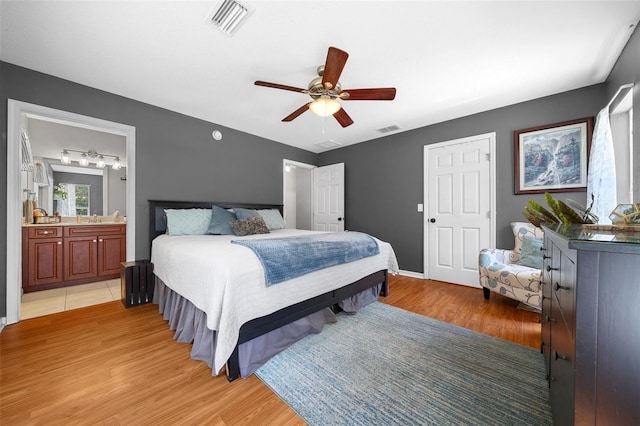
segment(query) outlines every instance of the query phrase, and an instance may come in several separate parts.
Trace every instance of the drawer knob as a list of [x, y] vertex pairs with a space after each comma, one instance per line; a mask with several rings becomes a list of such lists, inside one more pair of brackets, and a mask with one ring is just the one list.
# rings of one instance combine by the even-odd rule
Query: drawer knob
[[556, 268], [553, 268], [549, 265], [547, 265], [547, 270], [548, 272], [552, 271], [556, 271], [560, 269]]
[[95, 243], [98, 241], [94, 239], [94, 240], [91, 241]]
[[60, 245], [63, 243], [60, 241], [58, 241], [57, 244]]
[[47, 235], [48, 233], [49, 235], [49, 231], [43, 231], [43, 234]]

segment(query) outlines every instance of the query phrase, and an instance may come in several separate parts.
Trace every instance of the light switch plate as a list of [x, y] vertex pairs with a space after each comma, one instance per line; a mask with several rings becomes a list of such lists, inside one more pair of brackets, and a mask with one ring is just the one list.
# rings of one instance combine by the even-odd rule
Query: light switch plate
[[417, 204], [417, 211], [419, 212], [423, 212], [423, 210], [424, 208], [422, 203], [418, 203], [420, 204]]

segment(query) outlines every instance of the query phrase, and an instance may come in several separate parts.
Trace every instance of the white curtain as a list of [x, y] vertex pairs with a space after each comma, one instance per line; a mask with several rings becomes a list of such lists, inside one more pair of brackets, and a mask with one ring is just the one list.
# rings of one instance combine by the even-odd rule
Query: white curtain
[[617, 205], [616, 190], [616, 174], [614, 150], [609, 118], [609, 107], [607, 106], [598, 113], [592, 139], [588, 169], [587, 186], [587, 194], [586, 207], [590, 206], [593, 194], [594, 203], [591, 211], [599, 217], [599, 223], [610, 224], [611, 222], [608, 216]]
[[59, 199], [58, 202], [57, 207], [59, 211], [62, 216], [76, 216], [76, 203], [75, 184], [59, 184], [60, 188], [67, 193], [66, 199]]

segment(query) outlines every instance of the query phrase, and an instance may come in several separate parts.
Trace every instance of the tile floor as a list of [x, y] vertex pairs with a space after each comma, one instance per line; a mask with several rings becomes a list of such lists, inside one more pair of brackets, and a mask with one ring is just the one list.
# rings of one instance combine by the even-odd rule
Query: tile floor
[[122, 299], [121, 298], [121, 287], [120, 278], [110, 280], [49, 290], [26, 293], [22, 294], [20, 316], [21, 320], [79, 308]]

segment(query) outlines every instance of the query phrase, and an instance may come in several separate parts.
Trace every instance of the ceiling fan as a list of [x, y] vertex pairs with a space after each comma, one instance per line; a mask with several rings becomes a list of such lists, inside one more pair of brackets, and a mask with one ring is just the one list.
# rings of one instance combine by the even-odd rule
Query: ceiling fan
[[339, 79], [349, 55], [344, 51], [334, 47], [329, 47], [325, 64], [318, 67], [318, 76], [310, 82], [307, 89], [262, 81], [255, 81], [254, 85], [292, 91], [309, 95], [314, 100], [302, 106], [283, 119], [284, 122], [292, 121], [308, 109], [321, 116], [333, 115], [343, 128], [353, 124], [353, 120], [345, 111], [337, 100], [351, 101], [356, 100], [394, 100], [396, 92], [395, 88], [342, 89]]

